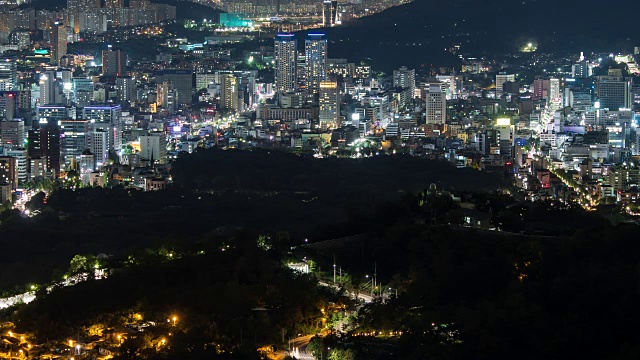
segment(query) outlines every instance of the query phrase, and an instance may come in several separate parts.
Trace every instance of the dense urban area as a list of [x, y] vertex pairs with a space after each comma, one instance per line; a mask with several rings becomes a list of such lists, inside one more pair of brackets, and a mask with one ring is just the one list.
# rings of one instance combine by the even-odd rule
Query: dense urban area
[[[636, 241], [640, 223], [640, 38], [606, 32], [605, 37], [561, 47], [558, 35], [505, 35], [501, 52], [477, 49], [490, 35], [477, 30], [489, 5], [462, 2], [339, 0], [0, 0], [0, 359], [502, 359], [523, 358], [637, 359], [640, 355], [640, 337], [635, 329], [640, 318], [640, 243]], [[498, 15], [516, 11], [547, 11], [545, 5], [527, 1], [515, 5], [503, 0]], [[419, 15], [419, 9], [430, 9], [443, 16]], [[424, 35], [407, 35], [422, 27]]]

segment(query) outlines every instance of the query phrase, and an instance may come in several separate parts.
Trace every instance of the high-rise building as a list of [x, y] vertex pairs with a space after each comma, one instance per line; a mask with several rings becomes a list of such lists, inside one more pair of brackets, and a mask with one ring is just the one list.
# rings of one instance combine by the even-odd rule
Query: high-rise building
[[426, 124], [444, 124], [446, 119], [446, 95], [444, 90], [441, 85], [431, 84], [429, 87], [429, 91], [426, 97]]
[[183, 104], [190, 105], [192, 101], [194, 81], [194, 74], [192, 70], [172, 69], [166, 69], [156, 73], [156, 82], [157, 84], [165, 82], [169, 83], [176, 94], [176, 102], [181, 105]]
[[413, 95], [415, 91], [415, 70], [413, 69], [409, 70], [408, 68], [403, 66], [399, 69], [393, 71], [393, 87], [399, 87], [405, 89], [409, 89], [410, 93]]
[[110, 45], [107, 50], [102, 50], [102, 71], [103, 75], [112, 76], [118, 76], [122, 75], [126, 73], [127, 63], [127, 55], [119, 49], [112, 49]]
[[19, 93], [15, 92], [5, 92], [0, 94], [0, 116], [6, 120], [12, 120], [17, 112], [19, 112], [20, 108], [19, 97]]
[[72, 100], [77, 107], [84, 107], [88, 105], [93, 101], [94, 89], [94, 83], [91, 78], [87, 77], [88, 78], [72, 78]]
[[33, 126], [38, 126], [28, 130], [28, 155], [30, 160], [30, 164], [34, 163], [33, 160], [37, 158], [38, 169], [31, 168], [32, 178], [34, 172], [46, 177], [57, 178], [60, 174], [60, 133], [57, 120], [42, 118]]
[[39, 121], [43, 121], [50, 120], [57, 121], [67, 119], [70, 117], [69, 111], [70, 109], [65, 106], [57, 105], [47, 105], [43, 106], [36, 107], [36, 117]]
[[321, 81], [319, 89], [319, 121], [321, 129], [334, 129], [339, 127], [340, 106], [339, 93], [337, 82], [333, 81]]
[[61, 160], [67, 168], [73, 161], [79, 162], [83, 151], [88, 148], [89, 136], [89, 121], [85, 120], [60, 120], [60, 132], [61, 136], [60, 143]]
[[88, 106], [85, 106], [82, 111], [82, 119], [86, 120], [90, 120], [92, 122], [98, 122], [112, 124], [116, 124], [116, 123], [122, 114], [122, 107], [119, 105], [92, 105]]
[[496, 93], [496, 98], [502, 96], [503, 88], [504, 83], [508, 81], [515, 82], [515, 75], [513, 74], [500, 73], [496, 75], [496, 81], [495, 85]]
[[609, 69], [608, 75], [598, 76], [596, 87], [596, 96], [600, 103], [600, 108], [604, 109], [608, 109], [615, 112], [621, 108], [631, 108], [633, 100], [631, 94], [632, 82], [630, 78], [623, 77], [620, 69]]
[[325, 27], [335, 26], [337, 22], [337, 18], [338, 4], [337, 0], [323, 0], [322, 8], [323, 16], [323, 21], [322, 25]]
[[21, 119], [16, 119], [12, 120], [7, 120], [0, 122], [0, 145], [4, 145], [23, 146], [25, 139], [25, 134], [24, 121]]
[[535, 79], [534, 82], [533, 100], [539, 100], [544, 99], [548, 102], [552, 100], [561, 98], [560, 87], [560, 79], [550, 78], [552, 79]]
[[8, 91], [17, 90], [17, 67], [15, 59], [9, 58], [0, 59], [0, 91]]
[[164, 132], [157, 131], [159, 132], [151, 132], [147, 135], [141, 136], [140, 139], [140, 146], [141, 150], [140, 154], [140, 158], [149, 161], [153, 160], [153, 164], [165, 164], [167, 159], [166, 138]]
[[94, 156], [95, 164], [98, 169], [107, 164], [109, 157], [109, 152], [111, 148], [110, 135], [108, 129], [100, 128], [92, 130], [90, 139], [91, 145], [91, 151]]
[[51, 28], [50, 42], [51, 44], [51, 58], [50, 62], [53, 64], [60, 64], [60, 59], [67, 54], [67, 29], [65, 25], [62, 21], [59, 20], [52, 23]]
[[222, 74], [221, 79], [221, 102], [220, 104], [222, 109], [228, 112], [234, 113], [238, 111], [238, 82], [236, 77], [232, 74]]
[[275, 64], [275, 86], [277, 92], [287, 92], [296, 90], [296, 67], [297, 41], [293, 34], [278, 34], [275, 38], [274, 46]]
[[591, 67], [590, 67], [588, 62], [586, 61], [581, 61], [572, 65], [572, 77], [575, 78], [589, 78], [592, 74]]
[[42, 73], [39, 80], [40, 96], [39, 103], [41, 106], [56, 103], [56, 97], [55, 74], [49, 71], [47, 73]]
[[127, 102], [131, 103], [135, 102], [135, 93], [136, 83], [134, 78], [129, 76], [120, 76], [116, 78], [116, 87], [117, 97], [119, 102]]
[[28, 180], [28, 161], [27, 152], [25, 148], [21, 147], [13, 147], [4, 147], [4, 155], [7, 156], [12, 157], [16, 159], [16, 169], [18, 180], [21, 184]]
[[315, 94], [319, 92], [319, 86], [321, 82], [326, 80], [327, 72], [327, 40], [324, 34], [308, 34], [305, 43], [305, 69], [306, 83], [308, 91]]
[[12, 189], [16, 188], [18, 183], [18, 175], [16, 167], [16, 158], [7, 156], [0, 156], [0, 185], [11, 185]]

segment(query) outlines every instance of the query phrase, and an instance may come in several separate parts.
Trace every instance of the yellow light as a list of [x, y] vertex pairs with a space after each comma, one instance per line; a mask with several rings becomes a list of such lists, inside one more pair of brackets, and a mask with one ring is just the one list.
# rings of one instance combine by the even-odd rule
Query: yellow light
[[511, 119], [509, 118], [498, 118], [496, 121], [496, 125], [499, 126], [506, 126], [511, 125]]

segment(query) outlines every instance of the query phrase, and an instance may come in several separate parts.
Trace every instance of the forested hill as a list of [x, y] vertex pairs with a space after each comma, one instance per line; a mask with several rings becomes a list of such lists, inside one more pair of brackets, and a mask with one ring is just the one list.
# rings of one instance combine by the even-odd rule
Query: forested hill
[[[417, 68], [421, 66], [455, 64], [457, 59], [445, 50], [455, 44], [461, 44], [463, 52], [504, 52], [516, 50], [529, 41], [537, 42], [539, 51], [618, 51], [622, 49], [631, 50], [640, 43], [638, 33], [633, 21], [620, 21], [621, 10], [637, 8], [635, 0], [622, 0], [609, 6], [599, 1], [587, 0], [581, 2], [545, 0], [464, 0], [456, 1], [416, 0], [411, 3], [389, 9], [381, 13], [349, 22], [342, 26], [324, 29], [331, 42], [329, 49], [330, 57], [343, 57], [355, 61], [365, 60], [386, 71], [404, 65]], [[598, 21], [594, 22], [593, 17], [597, 14]], [[596, 24], [610, 24], [602, 27]]]

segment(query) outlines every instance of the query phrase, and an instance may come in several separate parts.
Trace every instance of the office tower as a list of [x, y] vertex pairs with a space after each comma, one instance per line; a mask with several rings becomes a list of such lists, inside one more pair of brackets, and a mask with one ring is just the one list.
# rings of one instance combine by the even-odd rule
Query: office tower
[[94, 157], [97, 170], [108, 163], [109, 157], [109, 152], [111, 148], [109, 129], [101, 128], [97, 128], [92, 131], [90, 138], [91, 147], [91, 151]]
[[78, 162], [83, 151], [88, 148], [89, 138], [89, 121], [85, 120], [61, 120], [59, 123], [61, 137], [60, 144], [61, 160], [67, 168], [74, 162]]
[[296, 90], [296, 67], [297, 41], [293, 34], [278, 34], [275, 38], [274, 45], [275, 67], [275, 86], [277, 92], [287, 92]]
[[[36, 170], [32, 165], [30, 171], [33, 177], [34, 172], [41, 176], [55, 178], [59, 177], [60, 173], [60, 132], [57, 124], [57, 120], [51, 119], [40, 119], [38, 123], [34, 124], [36, 126], [28, 131], [28, 154], [30, 161], [30, 165], [36, 164]], [[34, 159], [39, 161], [33, 162]]]
[[426, 97], [426, 124], [444, 124], [446, 119], [446, 96], [444, 90], [441, 85], [431, 84], [429, 87], [429, 91]]
[[561, 98], [560, 87], [560, 80], [552, 78], [553, 79], [534, 79], [534, 84], [533, 100], [539, 100], [544, 99], [548, 102], [552, 100]]
[[192, 70], [167, 69], [162, 71], [156, 72], [156, 83], [168, 82], [171, 86], [172, 89], [176, 91], [176, 100], [178, 106], [184, 104], [189, 105], [192, 103], [194, 80], [194, 74]]
[[327, 40], [324, 34], [308, 34], [305, 43], [305, 72], [307, 89], [310, 93], [317, 94], [319, 91], [319, 86], [321, 82], [326, 80], [327, 68]]
[[12, 190], [16, 188], [18, 183], [18, 175], [16, 167], [16, 158], [7, 156], [0, 156], [0, 185], [11, 185]]
[[16, 59], [6, 58], [4, 59], [0, 59], [0, 91], [8, 91], [17, 90], [17, 70]]
[[36, 117], [39, 121], [48, 120], [52, 120], [57, 121], [67, 119], [70, 117], [69, 110], [66, 106], [56, 105], [46, 105], [44, 106], [40, 106], [36, 108]]
[[61, 58], [67, 54], [67, 29], [63, 22], [59, 20], [52, 23], [51, 28], [50, 38], [51, 48], [51, 58], [50, 62], [53, 64], [59, 64]]
[[119, 49], [112, 49], [110, 45], [108, 49], [102, 51], [102, 71], [103, 75], [110, 76], [118, 76], [122, 75], [126, 73], [127, 61], [127, 55]]
[[136, 83], [134, 78], [129, 76], [120, 76], [116, 78], [116, 87], [117, 97], [119, 102], [124, 102], [135, 103], [135, 93]]
[[16, 159], [16, 170], [19, 183], [25, 183], [28, 179], [28, 161], [27, 152], [25, 148], [12, 146], [10, 147], [4, 147], [4, 155], [7, 156], [12, 157]]
[[50, 104], [56, 104], [59, 97], [58, 95], [59, 91], [58, 92], [55, 76], [55, 72], [49, 71], [41, 74], [39, 81], [40, 94], [39, 105], [42, 106]]
[[340, 105], [337, 82], [333, 81], [324, 81], [320, 83], [319, 94], [319, 117], [320, 127], [323, 129], [334, 129], [339, 127]]
[[12, 120], [20, 108], [20, 103], [19, 92], [0, 92], [0, 117], [6, 120]]
[[589, 78], [592, 74], [592, 72], [588, 62], [586, 61], [581, 61], [572, 65], [572, 77], [575, 78]]
[[111, 124], [115, 124], [122, 115], [122, 107], [119, 105], [91, 105], [89, 106], [85, 106], [82, 111], [82, 119], [86, 120], [90, 120], [92, 122], [98, 122]]
[[173, 96], [174, 92], [172, 87], [169, 82], [165, 81], [166, 82], [158, 82], [156, 88], [157, 88], [156, 93], [156, 102], [157, 106], [163, 109], [168, 110], [175, 110], [175, 97]]
[[501, 73], [496, 75], [496, 82], [495, 86], [496, 90], [496, 98], [501, 96], [503, 91], [503, 84], [508, 81], [515, 82], [515, 76], [516, 75], [512, 74]]
[[93, 101], [94, 89], [94, 81], [90, 78], [72, 78], [72, 99], [77, 107], [83, 107], [89, 105]]
[[25, 134], [24, 121], [21, 119], [16, 119], [12, 120], [7, 120], [0, 122], [0, 145], [6, 145], [23, 146], [25, 139]]
[[322, 5], [323, 17], [323, 26], [326, 27], [335, 26], [337, 21], [337, 7], [338, 3], [337, 0], [324, 0]]
[[141, 150], [140, 154], [140, 158], [149, 161], [154, 160], [152, 165], [159, 164], [165, 164], [167, 159], [167, 154], [166, 145], [167, 147], [166, 138], [164, 132], [150, 132], [149, 134], [140, 137], [140, 146]]
[[600, 108], [604, 109], [608, 109], [615, 112], [621, 108], [632, 108], [632, 98], [631, 94], [632, 82], [630, 78], [625, 79], [622, 75], [621, 69], [609, 69], [608, 75], [598, 76], [596, 84], [596, 96], [600, 103]]
[[227, 112], [234, 113], [238, 111], [238, 82], [236, 77], [232, 74], [222, 74], [221, 81], [221, 102], [220, 104], [222, 109]]
[[393, 71], [393, 87], [399, 87], [405, 89], [409, 89], [412, 97], [415, 90], [415, 70], [413, 69], [409, 70], [408, 68], [404, 66], [399, 69]]
[[11, 33], [10, 39], [12, 44], [17, 45], [20, 50], [21, 50], [25, 49], [29, 47], [31, 43], [31, 39], [30, 36], [31, 34], [29, 30], [15, 30], [15, 31]]

